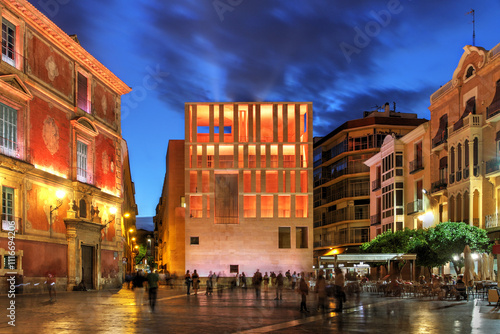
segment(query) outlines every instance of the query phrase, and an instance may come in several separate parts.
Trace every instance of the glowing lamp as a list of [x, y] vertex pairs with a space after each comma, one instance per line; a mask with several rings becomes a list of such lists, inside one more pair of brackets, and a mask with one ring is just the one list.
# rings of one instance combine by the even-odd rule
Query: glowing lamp
[[57, 199], [62, 200], [65, 196], [66, 194], [64, 190], [59, 189], [56, 191], [56, 195]]

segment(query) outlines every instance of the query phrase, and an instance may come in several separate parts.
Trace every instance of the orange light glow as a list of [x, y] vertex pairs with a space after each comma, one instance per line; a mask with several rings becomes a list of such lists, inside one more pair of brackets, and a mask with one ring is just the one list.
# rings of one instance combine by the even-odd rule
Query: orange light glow
[[62, 177], [67, 179], [68, 178], [67, 175], [64, 174], [57, 171], [51, 166], [52, 167], [48, 167], [37, 165], [35, 163], [35, 168], [57, 176]]

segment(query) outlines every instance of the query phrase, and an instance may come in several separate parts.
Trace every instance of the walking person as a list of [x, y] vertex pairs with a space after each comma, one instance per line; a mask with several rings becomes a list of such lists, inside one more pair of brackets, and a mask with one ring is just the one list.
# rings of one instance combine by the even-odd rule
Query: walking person
[[256, 293], [256, 298], [260, 300], [261, 294], [262, 279], [262, 275], [260, 272], [258, 268], [252, 279], [252, 283], [254, 286]]
[[196, 269], [195, 269], [192, 275], [192, 280], [194, 293], [196, 296], [199, 288], [200, 279], [199, 281], [199, 276]]
[[135, 293], [135, 302], [136, 306], [142, 306], [143, 302], [144, 290], [144, 283], [147, 279], [145, 278], [142, 270], [139, 270], [136, 274], [132, 282], [132, 288]]
[[280, 272], [276, 278], [276, 296], [275, 300], [282, 300], [282, 294], [284, 286], [284, 278], [281, 272]]
[[295, 290], [297, 281], [297, 275], [295, 271], [294, 272], [292, 275], [292, 290]]
[[335, 271], [335, 291], [336, 303], [336, 307], [334, 311], [342, 311], [343, 307], [343, 302], [347, 301], [346, 300], [346, 296], [344, 291], [345, 279], [342, 270], [336, 266]]
[[301, 276], [299, 283], [298, 289], [301, 296], [300, 312], [309, 312], [307, 309], [306, 299], [309, 291], [309, 287], [305, 279], [305, 276], [303, 271], [300, 276]]
[[189, 271], [190, 270], [187, 270], [185, 276], [185, 283], [187, 287], [187, 295], [190, 295], [190, 289], [192, 280], [191, 275]]
[[327, 295], [326, 286], [326, 280], [323, 275], [323, 270], [319, 270], [318, 278], [316, 282], [315, 291], [318, 295], [318, 308], [317, 306], [318, 312], [321, 308], [325, 313], [326, 309], [325, 304]]
[[264, 277], [265, 278], [263, 278], [265, 291], [267, 292], [268, 291], [269, 281], [269, 277], [266, 271]]
[[159, 279], [159, 275], [155, 269], [154, 272], [149, 273], [146, 278], [147, 279], [148, 289], [149, 303], [151, 310], [151, 312], [154, 312], [157, 297], [158, 283]]

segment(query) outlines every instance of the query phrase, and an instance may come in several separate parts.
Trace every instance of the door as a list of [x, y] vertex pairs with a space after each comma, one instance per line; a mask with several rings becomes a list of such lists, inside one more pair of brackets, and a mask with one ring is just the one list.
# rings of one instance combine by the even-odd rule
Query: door
[[89, 289], [93, 289], [93, 259], [94, 247], [82, 245], [82, 274], [83, 282], [86, 288]]

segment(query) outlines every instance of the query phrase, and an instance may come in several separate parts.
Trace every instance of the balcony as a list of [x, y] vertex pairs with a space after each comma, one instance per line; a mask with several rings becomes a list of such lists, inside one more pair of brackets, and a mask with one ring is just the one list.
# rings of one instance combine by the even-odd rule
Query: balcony
[[432, 140], [432, 148], [434, 149], [440, 146], [441, 145], [446, 143], [448, 138], [448, 134], [447, 130], [445, 130], [438, 132], [438, 133]]
[[469, 114], [469, 115], [465, 117], [458, 120], [454, 125], [449, 127], [448, 130], [449, 136], [451, 137], [464, 129], [471, 128], [478, 128], [482, 127], [482, 115], [474, 114]]
[[474, 177], [479, 177], [481, 173], [481, 167], [479, 165], [475, 165], [473, 168], [473, 173]]
[[409, 173], [412, 174], [418, 171], [423, 169], [423, 161], [421, 157], [410, 162], [410, 164]]
[[371, 226], [376, 225], [380, 225], [381, 223], [381, 214], [378, 214], [370, 216], [370, 224]]
[[469, 178], [470, 172], [469, 166], [466, 166], [463, 171], [463, 179], [465, 180]]
[[422, 199], [418, 199], [412, 202], [408, 203], [406, 209], [407, 215], [410, 215], [424, 211], [423, 210], [423, 201]]
[[449, 175], [449, 183], [452, 184], [455, 182], [455, 175], [456, 174], [452, 173], [450, 174]]
[[358, 206], [352, 206], [325, 213], [322, 223], [323, 224], [319, 226], [323, 226], [328, 225], [344, 221], [365, 220], [369, 219], [369, 205], [360, 205]]
[[485, 173], [489, 176], [496, 176], [500, 175], [500, 164], [498, 158], [494, 158], [486, 162], [486, 167]]
[[485, 216], [485, 225], [486, 229], [500, 228], [500, 215], [498, 214], [492, 214], [494, 215], [489, 215]]
[[444, 190], [447, 188], [447, 181], [444, 179], [437, 181], [432, 183], [431, 186], [431, 193], [434, 193], [439, 191]]
[[373, 191], [377, 190], [381, 188], [381, 181], [378, 177], [376, 180], [372, 181], [372, 191]]
[[456, 174], [456, 181], [459, 182], [462, 180], [462, 171], [457, 171]]

